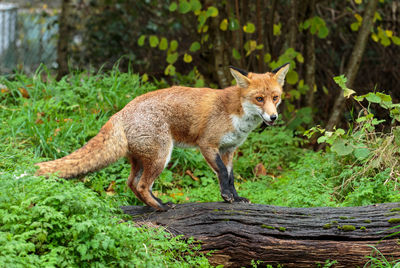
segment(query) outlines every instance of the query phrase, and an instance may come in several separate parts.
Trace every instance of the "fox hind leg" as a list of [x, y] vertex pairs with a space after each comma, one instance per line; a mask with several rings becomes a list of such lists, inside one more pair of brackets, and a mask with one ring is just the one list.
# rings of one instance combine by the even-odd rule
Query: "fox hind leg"
[[155, 152], [152, 152], [151, 155], [156, 155], [158, 156], [155, 160], [153, 156], [152, 158], [145, 157], [141, 159], [143, 170], [140, 178], [134, 180], [135, 194], [137, 193], [138, 197], [146, 204], [156, 209], [161, 211], [165, 211], [173, 207], [173, 203], [164, 203], [152, 193], [152, 187], [155, 180], [162, 172], [166, 166], [170, 159], [173, 147], [172, 141], [171, 141], [166, 151], [161, 149]]

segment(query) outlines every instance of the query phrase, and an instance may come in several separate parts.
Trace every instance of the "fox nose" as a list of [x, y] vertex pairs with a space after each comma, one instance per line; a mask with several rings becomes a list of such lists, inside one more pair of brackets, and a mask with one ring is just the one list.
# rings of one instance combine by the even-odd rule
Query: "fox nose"
[[275, 121], [277, 119], [277, 115], [273, 114], [275, 115], [271, 115], [270, 117], [271, 121]]

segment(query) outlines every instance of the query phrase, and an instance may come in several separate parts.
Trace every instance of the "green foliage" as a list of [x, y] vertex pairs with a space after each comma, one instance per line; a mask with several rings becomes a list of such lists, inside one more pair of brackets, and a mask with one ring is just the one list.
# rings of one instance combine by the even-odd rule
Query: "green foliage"
[[208, 267], [206, 258], [194, 256], [196, 248], [192, 249], [178, 237], [174, 238], [162, 230], [134, 227], [132, 223], [115, 208], [112, 204], [101, 198], [81, 183], [75, 183], [68, 181], [59, 182], [54, 179], [46, 179], [29, 176], [18, 178], [16, 174], [1, 175], [0, 198], [0, 265], [5, 267], [11, 265], [15, 267], [38, 266], [78, 267], [101, 266], [116, 266], [120, 267], [133, 266], [147, 267], [152, 266], [169, 266], [190, 267], [194, 264]]
[[364, 267], [387, 268], [396, 268], [400, 266], [400, 259], [394, 260], [387, 259], [378, 249], [373, 246], [369, 246], [372, 248], [373, 252], [371, 255], [366, 257], [370, 260], [364, 265]]
[[[117, 68], [106, 74], [77, 73], [64, 78], [57, 83], [44, 67], [32, 78], [19, 74], [9, 78], [1, 77], [2, 90], [0, 94], [0, 233], [0, 266], [6, 266], [12, 262], [17, 266], [85, 266], [89, 263], [95, 266], [181, 266], [188, 267], [209, 265], [203, 257], [195, 254], [196, 250], [189, 244], [158, 230], [134, 227], [116, 208], [121, 205], [141, 204], [125, 183], [130, 171], [128, 163], [123, 159], [98, 172], [87, 175], [81, 180], [64, 181], [53, 178], [46, 180], [30, 175], [34, 173], [33, 163], [41, 161], [38, 157], [54, 158], [63, 156], [80, 147], [96, 134], [109, 117], [136, 96], [167, 85], [165, 81], [158, 81], [156, 86], [143, 82], [136, 74], [119, 72]], [[367, 107], [354, 122], [349, 132], [339, 128], [329, 132], [317, 126], [305, 134], [324, 133], [318, 140], [329, 145], [328, 152], [315, 152], [305, 148], [308, 142], [293, 133], [300, 126], [292, 121], [287, 123], [289, 127], [277, 126], [254, 131], [236, 153], [234, 159], [235, 184], [239, 194], [248, 198], [254, 203], [301, 207], [318, 206], [354, 206], [385, 202], [400, 202], [397, 161], [400, 143], [400, 130], [396, 127], [386, 134], [378, 135], [376, 127], [381, 123]], [[183, 202], [199, 202], [221, 201], [218, 180], [198, 150], [177, 148], [173, 152], [171, 161], [154, 185], [154, 194], [164, 201]], [[356, 98], [389, 109], [395, 117], [397, 107], [386, 94], [379, 93], [370, 93]], [[187, 76], [176, 74], [176, 83], [194, 85], [202, 75], [194, 69]], [[310, 111], [305, 109], [296, 112], [297, 120], [306, 120]], [[257, 166], [262, 167], [260, 171], [255, 170]]]

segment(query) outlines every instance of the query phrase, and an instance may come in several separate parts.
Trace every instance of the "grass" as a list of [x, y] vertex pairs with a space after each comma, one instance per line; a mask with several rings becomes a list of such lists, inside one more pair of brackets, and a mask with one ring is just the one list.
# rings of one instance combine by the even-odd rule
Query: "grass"
[[[95, 135], [110, 116], [122, 108], [134, 97], [155, 89], [154, 85], [142, 82], [137, 75], [130, 73], [121, 73], [116, 69], [106, 74], [75, 73], [57, 82], [43, 67], [32, 77], [19, 74], [0, 78], [0, 206], [0, 267], [14, 262], [16, 266], [83, 266], [89, 262], [99, 266], [120, 266], [135, 265], [139, 267], [152, 266], [207, 266], [208, 262], [190, 243], [171, 237], [163, 231], [146, 228], [135, 228], [117, 208], [122, 205], [142, 205], [125, 184], [130, 171], [128, 163], [123, 159], [98, 172], [87, 175], [81, 179], [67, 181], [54, 178], [47, 180], [34, 176], [34, 163], [63, 156], [82, 146]], [[237, 191], [255, 203], [297, 207], [326, 206], [353, 206], [400, 201], [398, 181], [392, 179], [392, 170], [380, 167], [373, 172], [366, 172], [365, 167], [348, 158], [339, 157], [331, 152], [323, 153], [305, 149], [307, 140], [300, 138], [282, 125], [264, 130], [259, 129], [252, 133], [235, 155], [234, 166]], [[183, 202], [204, 202], [221, 201], [217, 179], [199, 152], [193, 149], [175, 149], [169, 164], [154, 185], [154, 194], [165, 201]], [[255, 166], [263, 166], [266, 172], [255, 172]]]

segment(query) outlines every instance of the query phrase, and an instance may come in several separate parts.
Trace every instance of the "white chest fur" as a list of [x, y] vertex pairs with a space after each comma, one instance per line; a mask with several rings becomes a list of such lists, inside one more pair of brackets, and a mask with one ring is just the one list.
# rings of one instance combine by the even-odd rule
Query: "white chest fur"
[[224, 135], [221, 139], [220, 144], [220, 148], [223, 149], [235, 148], [241, 145], [245, 140], [250, 132], [260, 124], [262, 120], [259, 114], [261, 113], [260, 108], [254, 105], [249, 103], [244, 103], [243, 108], [244, 112], [242, 116], [235, 115], [231, 115], [231, 120], [234, 130]]

